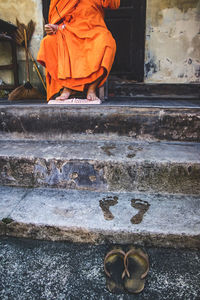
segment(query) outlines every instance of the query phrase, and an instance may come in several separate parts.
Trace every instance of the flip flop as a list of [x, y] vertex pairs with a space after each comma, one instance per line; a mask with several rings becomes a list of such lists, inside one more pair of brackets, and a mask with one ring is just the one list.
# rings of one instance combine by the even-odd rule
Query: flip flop
[[112, 293], [118, 294], [124, 292], [124, 286], [123, 288], [125, 274], [124, 263], [125, 252], [121, 249], [117, 248], [119, 249], [114, 249], [107, 253], [104, 260], [104, 270], [106, 274], [106, 281], [107, 289]]
[[143, 279], [147, 276], [149, 269], [149, 262], [148, 255], [141, 249], [132, 247], [125, 255], [124, 260], [125, 271], [127, 276], [125, 277], [124, 284], [125, 290], [132, 294], [132, 293], [136, 294], [141, 292], [144, 288], [145, 283], [145, 279]]

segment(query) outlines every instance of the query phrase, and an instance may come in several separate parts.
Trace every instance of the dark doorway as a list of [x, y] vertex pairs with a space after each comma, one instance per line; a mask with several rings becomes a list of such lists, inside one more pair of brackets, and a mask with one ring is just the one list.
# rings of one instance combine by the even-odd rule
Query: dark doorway
[[112, 33], [116, 41], [117, 45], [117, 51], [115, 61], [111, 73], [115, 75], [120, 78], [131, 80], [138, 82], [143, 82], [144, 76], [144, 61], [145, 39], [145, 32], [146, 10], [146, 0], [121, 0], [121, 5], [119, 9], [115, 11], [111, 10], [106, 10], [106, 18], [105, 18], [107, 26]]
[[49, 23], [48, 22], [48, 15], [50, 3], [51, 0], [42, 0], [43, 14], [43, 16], [45, 24]]

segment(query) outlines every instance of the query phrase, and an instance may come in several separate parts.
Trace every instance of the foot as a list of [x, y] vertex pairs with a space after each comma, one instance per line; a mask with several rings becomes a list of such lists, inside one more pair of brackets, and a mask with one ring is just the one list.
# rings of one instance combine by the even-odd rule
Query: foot
[[71, 89], [65, 88], [64, 88], [60, 96], [55, 99], [58, 100], [67, 100], [73, 92]]
[[101, 100], [97, 97], [96, 93], [96, 89], [95, 89], [91, 87], [88, 88], [87, 96], [87, 100], [92, 101]]
[[109, 196], [105, 198], [103, 198], [103, 199], [99, 201], [99, 204], [103, 212], [105, 220], [109, 221], [114, 219], [114, 217], [110, 210], [110, 206], [115, 206], [118, 202], [118, 198], [117, 196], [111, 197], [113, 196]]
[[131, 206], [139, 211], [138, 212], [135, 216], [133, 216], [131, 220], [132, 224], [140, 224], [142, 221], [145, 213], [149, 210], [150, 204], [146, 201], [145, 201], [138, 199], [132, 199], [131, 202]]

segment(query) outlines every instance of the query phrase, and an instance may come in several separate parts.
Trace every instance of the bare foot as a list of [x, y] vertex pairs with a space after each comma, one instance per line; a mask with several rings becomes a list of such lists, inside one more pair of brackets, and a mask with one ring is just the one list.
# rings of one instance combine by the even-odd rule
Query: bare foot
[[67, 100], [73, 92], [71, 89], [65, 88], [64, 88], [60, 96], [55, 99], [58, 100]]
[[90, 101], [101, 100], [97, 97], [96, 93], [96, 89], [95, 89], [91, 86], [89, 86], [87, 94], [87, 99]]

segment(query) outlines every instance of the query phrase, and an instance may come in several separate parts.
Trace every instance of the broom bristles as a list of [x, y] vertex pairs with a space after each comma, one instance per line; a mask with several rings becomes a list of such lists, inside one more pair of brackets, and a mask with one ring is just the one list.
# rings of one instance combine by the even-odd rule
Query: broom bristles
[[[35, 99], [33, 100], [40, 99], [44, 99], [44, 98], [40, 92], [35, 88], [31, 85], [29, 81], [28, 80], [25, 84], [18, 87], [12, 91], [9, 95], [8, 100], [12, 101], [15, 100], [20, 100]], [[16, 21], [18, 28], [15, 34], [15, 40], [18, 45], [21, 46], [25, 47], [25, 37], [27, 38], [27, 42], [29, 42], [30, 41], [32, 36], [35, 29], [35, 23], [31, 20], [26, 27], [25, 23], [24, 25], [22, 22], [21, 24], [17, 18]], [[28, 61], [27, 59], [27, 63], [28, 65]], [[28, 51], [27, 48], [26, 51]]]
[[15, 33], [15, 39], [16, 43], [20, 46], [25, 46], [24, 34], [24, 30], [26, 30], [27, 34], [27, 39], [28, 43], [30, 41], [32, 36], [35, 29], [35, 24], [32, 20], [28, 23], [27, 27], [25, 24], [21, 23], [20, 23], [18, 19], [16, 19], [17, 26], [18, 28]]
[[8, 100], [12, 101], [15, 100], [28, 100], [26, 99], [39, 100], [37, 99], [41, 100], [44, 99], [44, 98], [41, 93], [28, 82], [24, 85], [22, 85], [18, 87], [9, 94]]
[[28, 23], [27, 28], [27, 40], [30, 41], [35, 29], [35, 24], [32, 20]]

